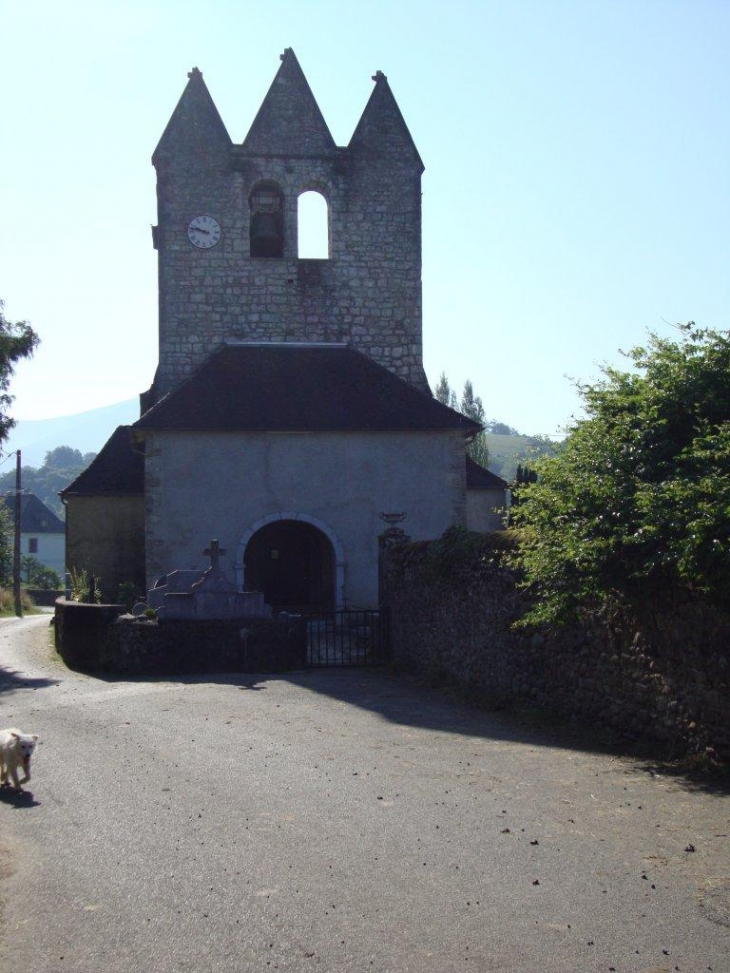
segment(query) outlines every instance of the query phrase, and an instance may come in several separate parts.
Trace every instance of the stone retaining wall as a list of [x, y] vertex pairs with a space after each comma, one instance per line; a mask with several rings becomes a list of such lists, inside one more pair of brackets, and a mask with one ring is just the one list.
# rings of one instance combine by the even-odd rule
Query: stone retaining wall
[[125, 676], [168, 675], [209, 672], [278, 672], [302, 667], [305, 659], [306, 633], [303, 623], [283, 618], [215, 621], [197, 620], [155, 620], [127, 615], [123, 606], [82, 604], [59, 599], [56, 603], [56, 646], [62, 658], [71, 668]]
[[54, 620], [56, 649], [70, 668], [89, 671], [102, 669], [99, 662], [106, 633], [110, 626], [126, 609], [120, 605], [104, 605], [88, 604], [60, 598], [56, 600]]
[[675, 753], [697, 752], [710, 748], [723, 759], [730, 759], [730, 693], [729, 676], [730, 620], [708, 605], [689, 598], [660, 606], [646, 606], [630, 619], [625, 613], [587, 618], [582, 625], [563, 630], [523, 631], [512, 626], [526, 609], [526, 595], [518, 588], [515, 574], [500, 564], [501, 557], [488, 537], [477, 543], [473, 536], [462, 553], [442, 543], [398, 545], [382, 553], [381, 588], [384, 606], [390, 608], [393, 660], [416, 670], [440, 673], [488, 698], [523, 697], [596, 727], [606, 726], [633, 738], [660, 741]]
[[63, 591], [48, 589], [32, 588], [28, 587], [25, 590], [36, 606], [52, 607], [58, 597], [63, 596]]

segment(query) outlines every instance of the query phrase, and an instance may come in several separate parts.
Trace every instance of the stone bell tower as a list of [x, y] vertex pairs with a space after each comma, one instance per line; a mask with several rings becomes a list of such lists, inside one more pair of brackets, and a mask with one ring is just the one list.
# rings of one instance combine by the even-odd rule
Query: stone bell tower
[[[152, 232], [159, 259], [159, 363], [153, 386], [142, 398], [147, 408], [193, 372], [222, 341], [256, 342], [347, 343], [426, 393], [428, 387], [422, 364], [421, 238], [421, 187], [422, 163], [384, 74], [376, 72], [372, 93], [348, 146], [336, 146], [293, 51], [287, 48], [273, 82], [242, 144], [232, 143], [199, 70], [195, 68], [152, 157], [157, 173], [158, 223]], [[298, 198], [313, 189], [327, 201], [328, 259], [301, 259], [298, 255]]]

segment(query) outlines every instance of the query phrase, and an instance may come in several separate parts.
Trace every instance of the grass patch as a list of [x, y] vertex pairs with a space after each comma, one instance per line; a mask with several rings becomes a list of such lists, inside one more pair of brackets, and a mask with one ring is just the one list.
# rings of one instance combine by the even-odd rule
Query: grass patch
[[[15, 615], [15, 605], [14, 594], [12, 590], [7, 588], [0, 588], [0, 616], [6, 616]], [[36, 605], [25, 590], [21, 588], [21, 607], [24, 612], [32, 613], [36, 611]]]

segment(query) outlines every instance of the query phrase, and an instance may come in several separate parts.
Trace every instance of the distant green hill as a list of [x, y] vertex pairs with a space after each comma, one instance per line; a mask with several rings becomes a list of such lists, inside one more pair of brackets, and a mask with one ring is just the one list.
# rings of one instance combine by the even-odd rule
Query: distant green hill
[[[19, 420], [2, 448], [3, 460], [0, 464], [0, 494], [15, 490], [15, 463], [8, 458], [16, 450], [21, 450], [22, 470], [21, 485], [23, 492], [33, 493], [61, 518], [65, 520], [65, 510], [57, 493], [72, 482], [88, 464], [91, 455], [99, 451], [117, 426], [133, 423], [139, 415], [138, 401], [133, 399], [110, 406], [97, 408], [83, 413], [40, 420]], [[70, 447], [70, 453], [79, 452], [77, 457], [70, 456], [70, 463], [48, 467], [44, 463], [48, 454], [62, 446]]]
[[518, 464], [529, 465], [530, 461], [541, 455], [552, 453], [558, 444], [541, 437], [534, 437], [523, 435], [501, 435], [485, 432], [489, 453], [489, 469], [510, 483], [514, 478]]
[[2, 450], [5, 455], [21, 448], [23, 465], [42, 467], [47, 452], [59, 446], [67, 445], [86, 453], [99, 451], [118, 425], [132, 424], [139, 416], [139, 403], [135, 398], [113, 405], [94, 409], [83, 413], [40, 420], [29, 420], [19, 419]]

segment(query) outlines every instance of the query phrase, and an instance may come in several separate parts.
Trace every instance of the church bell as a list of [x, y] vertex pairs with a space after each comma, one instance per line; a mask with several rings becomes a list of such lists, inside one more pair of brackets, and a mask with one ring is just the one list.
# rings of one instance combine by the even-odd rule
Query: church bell
[[282, 202], [280, 193], [276, 189], [263, 187], [253, 194], [250, 201], [251, 209], [250, 237], [251, 257], [282, 257], [284, 244]]
[[281, 214], [273, 212], [258, 212], [253, 215], [251, 223], [251, 256], [268, 256], [279, 257], [283, 255], [283, 238]]

